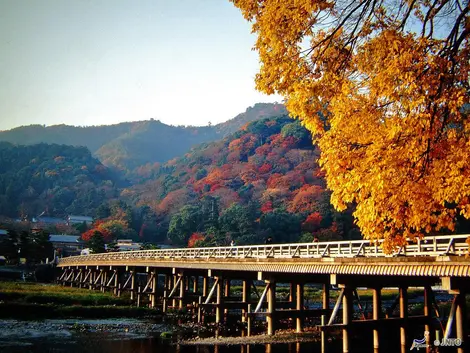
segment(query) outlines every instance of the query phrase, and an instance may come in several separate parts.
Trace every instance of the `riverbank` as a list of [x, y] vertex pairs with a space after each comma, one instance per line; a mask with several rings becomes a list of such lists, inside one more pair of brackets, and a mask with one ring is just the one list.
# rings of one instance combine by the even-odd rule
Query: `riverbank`
[[28, 320], [62, 318], [109, 318], [113, 317], [154, 318], [161, 317], [160, 312], [154, 309], [133, 307], [129, 298], [125, 296], [120, 298], [115, 297], [110, 293], [105, 293], [76, 288], [72, 288], [49, 284], [21, 282], [0, 282], [0, 318], [5, 319], [17, 319]]

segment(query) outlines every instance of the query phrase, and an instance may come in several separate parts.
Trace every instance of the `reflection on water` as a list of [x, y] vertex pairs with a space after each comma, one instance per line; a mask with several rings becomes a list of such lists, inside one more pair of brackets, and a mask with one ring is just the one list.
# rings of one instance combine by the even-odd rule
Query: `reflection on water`
[[[213, 346], [205, 345], [181, 345], [163, 340], [157, 335], [150, 337], [111, 337], [104, 333], [86, 333], [88, 334], [76, 335], [69, 338], [55, 339], [27, 337], [23, 338], [19, 341], [0, 341], [0, 351], [11, 353], [96, 353], [148, 353], [152, 352], [165, 353], [286, 353], [305, 353], [320, 352], [320, 345], [316, 343], [258, 344], [242, 345], [217, 345]], [[341, 352], [339, 345], [337, 350], [332, 348], [331, 353]]]
[[[70, 332], [66, 335], [57, 330], [51, 330], [40, 335], [35, 331], [23, 327], [15, 332], [21, 331], [22, 333], [9, 336], [5, 334], [6, 327], [11, 326], [3, 320], [3, 328], [0, 334], [0, 352], [19, 353], [105, 353], [202, 353], [321, 353], [321, 342], [314, 342], [262, 344], [203, 345], [180, 345], [168, 340], [161, 339], [159, 332], [132, 333], [127, 331], [123, 332], [92, 332]], [[365, 353], [373, 351], [370, 337], [365, 334], [360, 337], [356, 337], [352, 342], [351, 352]], [[342, 353], [342, 343], [340, 339], [335, 339], [327, 343], [326, 353]], [[395, 345], [399, 340], [381, 342], [383, 353], [397, 353], [399, 347]]]

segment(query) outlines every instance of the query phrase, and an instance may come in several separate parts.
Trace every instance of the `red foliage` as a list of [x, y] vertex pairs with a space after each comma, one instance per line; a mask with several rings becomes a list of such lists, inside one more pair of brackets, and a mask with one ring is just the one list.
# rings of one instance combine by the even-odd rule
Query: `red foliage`
[[319, 212], [315, 212], [310, 214], [302, 224], [302, 229], [309, 231], [313, 231], [317, 230], [320, 226], [322, 219], [322, 217]]
[[269, 145], [265, 144], [256, 149], [255, 152], [257, 155], [261, 155], [265, 156], [271, 151], [271, 147]]
[[267, 163], [263, 164], [259, 169], [259, 172], [263, 174], [268, 173], [272, 170], [272, 165]]
[[304, 185], [296, 194], [293, 199], [288, 208], [288, 212], [306, 212], [314, 210], [316, 207], [323, 191], [321, 187], [317, 185]]
[[261, 212], [264, 213], [268, 213], [273, 211], [273, 205], [272, 201], [268, 201], [262, 205], [261, 208]]
[[188, 247], [191, 248], [195, 246], [196, 242], [204, 239], [204, 235], [201, 233], [193, 233], [190, 237], [188, 241]]
[[96, 232], [97, 232], [101, 233], [105, 241], [107, 242], [112, 240], [112, 236], [110, 232], [106, 229], [100, 226], [105, 222], [101, 220], [97, 220], [94, 224], [92, 229], [90, 229], [82, 234], [81, 237], [84, 241], [89, 241], [94, 234]]
[[295, 137], [291, 136], [285, 137], [281, 144], [282, 147], [285, 148], [293, 148], [297, 145], [298, 141]]

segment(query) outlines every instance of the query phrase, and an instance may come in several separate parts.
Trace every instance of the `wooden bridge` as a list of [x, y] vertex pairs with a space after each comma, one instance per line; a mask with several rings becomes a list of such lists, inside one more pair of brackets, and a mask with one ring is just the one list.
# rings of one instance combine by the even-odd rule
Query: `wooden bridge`
[[[329, 329], [343, 330], [343, 352], [349, 352], [351, 332], [367, 329], [372, 330], [374, 351], [379, 352], [380, 336], [391, 326], [400, 331], [401, 352], [409, 351], [411, 344], [407, 332], [411, 326], [421, 325], [430, 334], [426, 336], [429, 348], [433, 346], [434, 339], [448, 339], [452, 336], [459, 345], [458, 352], [468, 351], [464, 344], [467, 337], [466, 295], [470, 286], [470, 261], [468, 255], [467, 235], [427, 237], [398, 249], [393, 254], [384, 254], [380, 242], [358, 241], [324, 242], [300, 244], [286, 244], [152, 250], [97, 254], [62, 258], [57, 266], [63, 269], [58, 281], [66, 285], [113, 291], [118, 296], [123, 291], [129, 291], [132, 299], [140, 306], [147, 299], [149, 307], [160, 307], [163, 312], [172, 307], [193, 309], [197, 314], [200, 323], [215, 310], [215, 322], [222, 323], [227, 313], [241, 313], [241, 320], [246, 323], [249, 335], [253, 318], [266, 317], [268, 334], [273, 334], [280, 319], [292, 319], [298, 332], [302, 332], [305, 318], [319, 318], [318, 326], [322, 331], [322, 346]], [[440, 316], [432, 287], [437, 285], [454, 296], [444, 330], [439, 331]], [[420, 287], [423, 291], [423, 309], [420, 315], [408, 315], [408, 287]], [[317, 309], [305, 308], [304, 289], [306, 284], [316, 284], [322, 287], [322, 299]], [[373, 296], [371, 318], [363, 311], [357, 291], [358, 287], [371, 288]], [[382, 305], [381, 291], [384, 287], [398, 288], [397, 300], [387, 309]], [[330, 292], [332, 285], [341, 290], [334, 306], [330, 308]], [[288, 286], [289, 294], [285, 300], [280, 300], [275, 287]], [[234, 298], [229, 288], [235, 281], [242, 285], [241, 294]], [[354, 300], [359, 312], [354, 313]], [[259, 292], [260, 280], [264, 288]], [[398, 306], [397, 317], [393, 314]], [[338, 320], [341, 312], [342, 320]]]

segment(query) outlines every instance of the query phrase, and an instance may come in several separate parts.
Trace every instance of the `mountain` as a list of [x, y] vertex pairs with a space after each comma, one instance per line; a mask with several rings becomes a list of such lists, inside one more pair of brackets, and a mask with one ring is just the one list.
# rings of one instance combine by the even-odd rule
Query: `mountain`
[[117, 196], [117, 184], [120, 180], [112, 172], [93, 157], [87, 148], [53, 144], [40, 144], [28, 146], [16, 145], [5, 142], [0, 142], [0, 215], [13, 217], [24, 216], [34, 217], [42, 213], [57, 217], [64, 217], [68, 214], [93, 215], [104, 200]]
[[[136, 170], [142, 182], [121, 191], [121, 199], [130, 204], [146, 207], [146, 214], [153, 213], [154, 224], [153, 234], [159, 234], [162, 241], [167, 235], [173, 243], [182, 245], [198, 243], [204, 245], [227, 244], [229, 238], [239, 244], [261, 243], [268, 234], [278, 242], [311, 241], [313, 231], [321, 240], [358, 237], [358, 233], [352, 221], [351, 212], [339, 213], [333, 210], [330, 204], [330, 194], [326, 189], [324, 178], [317, 163], [318, 152], [312, 144], [310, 133], [298, 122], [284, 116], [258, 120], [244, 125], [241, 130], [218, 141], [201, 144], [182, 156], [163, 164], [155, 165], [151, 168], [144, 166]], [[143, 228], [152, 226], [144, 223]], [[136, 229], [140, 234], [146, 233]]]
[[39, 143], [62, 144], [87, 147], [104, 165], [128, 172], [141, 165], [166, 162], [187, 152], [193, 147], [203, 142], [214, 141], [234, 132], [247, 123], [267, 116], [279, 116], [287, 113], [283, 104], [258, 103], [233, 119], [223, 123], [212, 126], [193, 127], [171, 126], [155, 120], [121, 123], [117, 125], [81, 127], [59, 125], [47, 127], [40, 125], [25, 126], [6, 131], [0, 131], [0, 141], [8, 142], [21, 145], [30, 145]]

